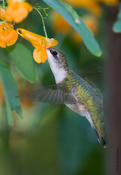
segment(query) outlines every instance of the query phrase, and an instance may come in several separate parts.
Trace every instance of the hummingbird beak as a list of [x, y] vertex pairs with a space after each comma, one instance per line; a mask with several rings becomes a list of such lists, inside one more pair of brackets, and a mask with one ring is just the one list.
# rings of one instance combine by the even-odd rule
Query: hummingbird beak
[[47, 50], [48, 62], [51, 60], [52, 62], [56, 62], [57, 61], [52, 53], [53, 53], [52, 50], [54, 48], [50, 47], [52, 48], [48, 48]]
[[50, 63], [50, 68], [51, 66], [52, 65], [53, 65], [55, 61], [54, 62], [54, 58], [50, 51], [50, 48], [49, 48], [45, 51], [47, 51], [47, 55], [48, 59], [47, 58], [49, 65]]
[[47, 54], [47, 56], [50, 57], [51, 55], [49, 47], [47, 50], [46, 48]]

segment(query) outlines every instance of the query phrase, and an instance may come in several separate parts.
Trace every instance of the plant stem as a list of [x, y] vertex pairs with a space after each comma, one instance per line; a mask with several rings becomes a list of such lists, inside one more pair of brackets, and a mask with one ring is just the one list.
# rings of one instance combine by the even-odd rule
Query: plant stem
[[45, 35], [46, 38], [48, 38], [45, 25], [44, 19], [40, 11], [35, 7], [34, 8], [39, 14], [41, 18], [42, 22], [43, 28]]

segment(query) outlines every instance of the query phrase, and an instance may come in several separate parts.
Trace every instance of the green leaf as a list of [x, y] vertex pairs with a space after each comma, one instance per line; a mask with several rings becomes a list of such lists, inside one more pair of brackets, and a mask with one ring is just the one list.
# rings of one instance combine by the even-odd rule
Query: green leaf
[[0, 60], [0, 66], [7, 68], [8, 68], [8, 63], [7, 65], [4, 61]]
[[[6, 106], [3, 104], [1, 104], [1, 111], [0, 112], [2, 113], [0, 113], [2, 117], [1, 120], [1, 130], [5, 131], [3, 130], [9, 130], [9, 126], [10, 128], [13, 124], [12, 117], [12, 115], [10, 115], [8, 116], [7, 108], [7, 104]], [[11, 117], [11, 120], [7, 119], [10, 117]], [[8, 122], [8, 120], [9, 120], [9, 121]], [[11, 121], [11, 122], [10, 123], [10, 121]]]
[[[11, 110], [15, 110], [21, 117], [21, 111], [20, 102], [18, 96], [18, 90], [16, 81], [13, 77], [8, 67], [7, 66], [3, 66], [3, 64], [0, 64], [0, 73], [3, 85], [4, 91], [6, 102], [7, 109], [9, 117], [11, 115], [10, 113], [10, 109], [8, 108], [11, 108]], [[9, 118], [10, 120], [10, 117]]]
[[121, 7], [117, 16], [117, 20], [114, 24], [113, 27], [113, 31], [116, 33], [120, 33], [121, 31]]
[[13, 125], [12, 113], [9, 102], [7, 98], [8, 97], [5, 97], [6, 101], [6, 110], [7, 116], [8, 126], [12, 127]]
[[18, 70], [25, 79], [33, 83], [35, 80], [35, 68], [33, 58], [31, 53], [28, 48], [23, 45], [19, 43], [17, 43], [14, 49], [9, 53], [15, 64]]
[[74, 29], [79, 33], [84, 43], [90, 52], [96, 56], [101, 56], [102, 52], [99, 46], [99, 45], [95, 39], [92, 33], [87, 27], [83, 21], [78, 15], [76, 11], [69, 5], [66, 3], [64, 3], [58, 0], [42, 0], [52, 8], [58, 12]]
[[121, 31], [121, 20], [117, 20], [119, 21], [116, 21], [113, 27], [113, 31], [116, 33], [120, 33]]
[[117, 16], [117, 18], [121, 20], [121, 5], [119, 8], [119, 12]]

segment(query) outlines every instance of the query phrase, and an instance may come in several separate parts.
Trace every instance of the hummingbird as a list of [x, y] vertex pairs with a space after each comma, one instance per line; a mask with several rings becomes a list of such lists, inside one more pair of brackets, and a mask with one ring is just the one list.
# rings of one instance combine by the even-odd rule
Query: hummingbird
[[48, 62], [50, 66], [50, 68], [54, 76], [56, 84], [42, 90], [39, 89], [35, 91], [38, 91], [37, 96], [33, 92], [33, 97], [38, 101], [42, 101], [40, 100], [47, 102], [60, 104], [64, 104], [73, 111], [82, 116], [86, 117], [86, 118], [89, 122], [91, 126], [95, 131], [98, 137], [98, 141], [105, 146], [105, 142], [104, 125], [104, 120], [103, 115], [104, 117], [103, 108], [103, 98], [102, 94], [99, 89], [98, 89], [94, 87], [89, 83], [70, 69], [69, 67], [65, 56], [59, 49], [55, 48], [48, 48], [47, 50]]

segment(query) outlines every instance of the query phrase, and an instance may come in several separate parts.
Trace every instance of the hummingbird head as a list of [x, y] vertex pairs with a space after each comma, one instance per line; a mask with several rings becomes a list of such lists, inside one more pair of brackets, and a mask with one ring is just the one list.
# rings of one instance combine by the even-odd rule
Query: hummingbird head
[[62, 81], [66, 78], [66, 75], [68, 71], [68, 64], [64, 55], [61, 51], [55, 48], [49, 48], [48, 50], [47, 48], [48, 61], [51, 69], [54, 75], [56, 82], [56, 83], [60, 83]]

